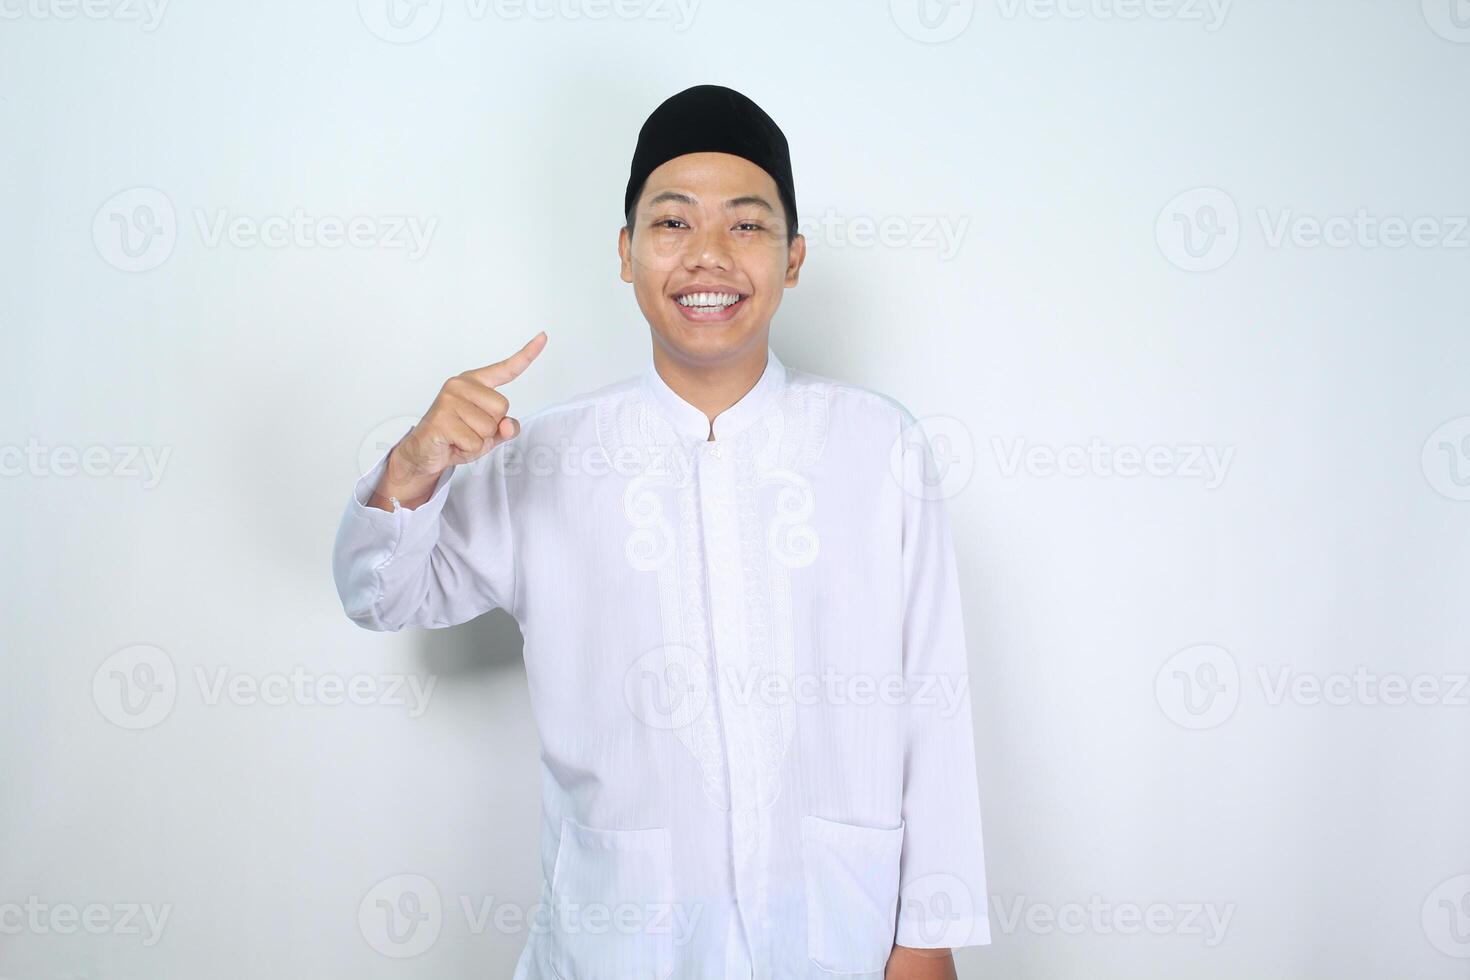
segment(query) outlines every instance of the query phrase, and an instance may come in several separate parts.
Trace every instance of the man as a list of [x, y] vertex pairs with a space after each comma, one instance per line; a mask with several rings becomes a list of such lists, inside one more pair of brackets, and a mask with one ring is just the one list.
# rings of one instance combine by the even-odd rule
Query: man
[[529, 367], [548, 342], [543, 331], [508, 359], [449, 379], [421, 420], [356, 484], [335, 543], [334, 572], [347, 615], [370, 630], [450, 626], [502, 607], [520, 623], [532, 708], [542, 747], [542, 901], [550, 923], [531, 932], [515, 980], [823, 978], [913, 980], [955, 976], [950, 948], [990, 942], [967, 667], [955, 563], [945, 510], [930, 487], [914, 417], [887, 396], [786, 367], [769, 348], [770, 321], [805, 261], [786, 137], [758, 105], [726, 87], [696, 86], [665, 101], [642, 126], [632, 164], [618, 244], [622, 272], [651, 328], [652, 361], [642, 374], [516, 420], [501, 389]]

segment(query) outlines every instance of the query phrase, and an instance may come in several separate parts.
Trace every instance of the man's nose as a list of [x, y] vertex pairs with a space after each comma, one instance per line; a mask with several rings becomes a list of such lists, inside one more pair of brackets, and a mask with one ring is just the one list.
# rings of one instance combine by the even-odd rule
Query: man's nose
[[691, 238], [689, 253], [686, 257], [686, 263], [692, 268], [728, 268], [730, 264], [730, 255], [729, 248], [722, 229], [715, 227], [708, 227], [702, 231], [697, 232]]

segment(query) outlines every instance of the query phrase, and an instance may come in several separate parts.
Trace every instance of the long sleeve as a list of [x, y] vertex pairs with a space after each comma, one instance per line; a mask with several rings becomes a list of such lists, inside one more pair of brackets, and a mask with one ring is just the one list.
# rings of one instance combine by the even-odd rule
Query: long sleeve
[[921, 428], [905, 413], [903, 476], [902, 572], [903, 576], [903, 666], [909, 698], [902, 809], [905, 830], [900, 861], [900, 907], [895, 943], [914, 948], [947, 948], [991, 942], [968, 667], [957, 569], [945, 503], [933, 481], [934, 463]]
[[497, 607], [514, 611], [516, 580], [512, 532], [505, 472], [497, 449], [473, 463], [444, 471], [430, 499], [412, 511], [396, 505], [392, 513], [366, 505], [386, 466], [388, 452], [358, 481], [348, 501], [334, 542], [333, 574], [346, 615], [365, 629], [393, 631], [407, 626], [442, 627], [463, 623]]

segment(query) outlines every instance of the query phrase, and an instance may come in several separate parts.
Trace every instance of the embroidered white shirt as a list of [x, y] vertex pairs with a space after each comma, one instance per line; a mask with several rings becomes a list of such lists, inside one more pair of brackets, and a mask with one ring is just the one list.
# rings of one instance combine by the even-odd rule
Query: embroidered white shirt
[[514, 980], [589, 980], [801, 978], [880, 980], [892, 946], [955, 947], [990, 942], [968, 668], [955, 561], [944, 501], [934, 490], [924, 433], [904, 406], [881, 394], [785, 367], [771, 350], [753, 389], [712, 421], [672, 390], [650, 363], [642, 374], [524, 417], [521, 434], [475, 462], [445, 472], [426, 504], [388, 512], [364, 505], [382, 474], [387, 454], [357, 483], [335, 540], [334, 575], [347, 615], [370, 630], [451, 626], [503, 607], [521, 626], [531, 706], [542, 748], [542, 904], [518, 964]]

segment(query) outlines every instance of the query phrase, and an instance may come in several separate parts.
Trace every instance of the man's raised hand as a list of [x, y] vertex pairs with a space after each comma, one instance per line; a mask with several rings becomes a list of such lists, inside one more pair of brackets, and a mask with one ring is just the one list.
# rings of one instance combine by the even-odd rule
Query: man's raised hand
[[544, 348], [547, 338], [543, 330], [514, 354], [504, 360], [448, 378], [423, 418], [390, 452], [386, 469], [369, 503], [384, 510], [392, 510], [391, 498], [396, 497], [401, 505], [411, 509], [428, 500], [441, 474], [452, 466], [476, 460], [519, 433], [521, 424], [509, 414], [509, 402], [498, 389], [520, 375]]

